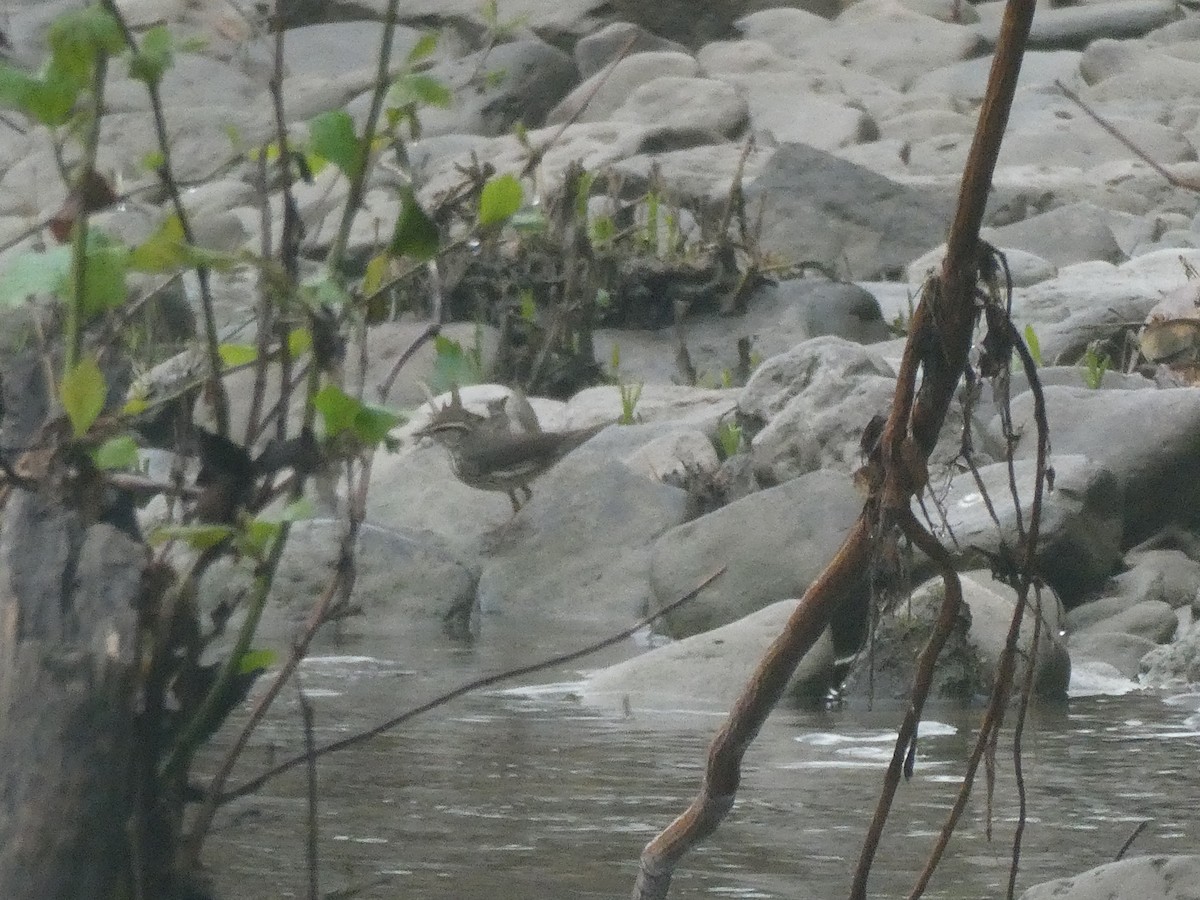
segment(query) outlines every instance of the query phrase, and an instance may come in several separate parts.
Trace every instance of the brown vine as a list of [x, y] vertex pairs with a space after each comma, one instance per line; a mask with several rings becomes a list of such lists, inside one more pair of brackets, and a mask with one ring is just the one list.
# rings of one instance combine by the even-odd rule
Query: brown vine
[[[911, 502], [927, 482], [926, 464], [966, 366], [977, 316], [976, 285], [993, 266], [980, 242], [979, 233], [993, 173], [1006, 126], [1034, 10], [1033, 0], [1009, 0], [974, 138], [964, 173], [942, 271], [927, 284], [911, 322], [890, 414], [877, 449], [864, 472], [870, 492], [863, 511], [830, 564], [805, 593], [780, 634], [764, 655], [711, 744], [700, 791], [689, 807], [644, 848], [633, 894], [634, 900], [664, 900], [676, 865], [695, 844], [715, 831], [733, 805], [740, 778], [741, 759], [778, 700], [804, 653], [815, 643], [836, 608], [850, 600], [870, 562], [876, 526], [898, 527], [940, 564], [947, 588], [940, 622], [962, 596], [957, 577], [945, 561], [949, 555], [911, 515]], [[850, 895], [853, 900], [864, 898], [875, 844], [890, 809], [891, 793], [885, 784]], [[887, 777], [896, 779], [912, 741], [925, 692], [918, 676], [908, 717]], [[940, 646], [936, 630], [921, 658], [931, 671]]]

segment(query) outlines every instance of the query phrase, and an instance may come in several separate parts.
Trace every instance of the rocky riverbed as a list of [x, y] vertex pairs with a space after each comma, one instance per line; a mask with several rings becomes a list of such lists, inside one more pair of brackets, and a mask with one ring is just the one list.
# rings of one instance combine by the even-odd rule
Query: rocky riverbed
[[[420, 352], [398, 380], [389, 402], [415, 412], [393, 452], [376, 457], [354, 603], [363, 615], [340, 620], [331, 644], [360, 630], [447, 643], [488, 642], [497, 622], [529, 629], [530, 646], [549, 654], [622, 628], [679, 597], [720, 565], [726, 574], [661, 625], [672, 642], [595, 672], [581, 690], [581, 703], [637, 710], [679, 695], [716, 706], [729, 701], [802, 592], [830, 558], [862, 504], [852, 482], [864, 425], [890, 404], [906, 318], [945, 236], [1003, 5], [943, 0], [862, 0], [843, 9], [836, 4], [501, 2], [498, 13], [513, 24], [497, 44], [475, 1], [403, 0], [394, 67], [429, 28], [442, 35], [430, 73], [457, 91], [449, 109], [427, 109], [407, 174], [382, 166], [369, 185], [348, 253], [366, 258], [399, 210], [398, 184], [432, 204], [474, 163], [519, 172], [529, 144], [549, 146], [530, 188], [548, 195], [573, 161], [619, 180], [630, 197], [653, 185], [679, 209], [681, 228], [723, 208], [740, 176], [760, 252], [784, 274], [750, 294], [741, 314], [689, 316], [681, 333], [702, 386], [676, 384], [678, 328], [599, 331], [598, 358], [619, 347], [621, 381], [643, 385], [633, 425], [607, 428], [534, 484], [534, 496], [515, 517], [504, 494], [478, 491], [454, 478], [445, 451], [415, 435], [428, 416], [421, 389], [436, 364], [431, 350]], [[1200, 679], [1200, 393], [1192, 385], [1200, 260], [1200, 16], [1165, 0], [1118, 0], [1039, 9], [995, 179], [985, 238], [1006, 254], [1014, 282], [1013, 319], [1037, 344], [1051, 427], [1055, 488], [1047, 497], [1039, 564], [1045, 576], [1036, 686], [1049, 699], [1098, 683], [1160, 687]], [[194, 41], [162, 83], [177, 172], [200, 244], [221, 252], [262, 246], [254, 165], [225, 165], [231, 146], [269, 139], [271, 40], [254, 10], [223, 0], [132, 0], [119, 4], [137, 30], [163, 23]], [[956, 465], [957, 432], [935, 454], [938, 530], [956, 539], [970, 607], [946, 695], [986, 691], [1015, 599], [980, 571], [1017, 526], [1011, 510], [992, 523], [973, 475]], [[291, 124], [343, 105], [361, 122], [373, 78], [383, 0], [294, 4], [285, 41], [282, 95]], [[43, 238], [36, 230], [65, 200], [52, 146], [36, 130], [0, 130], [0, 268]], [[320, 588], [336, 545], [338, 498], [322, 494], [325, 516], [297, 526], [265, 625], [282, 645]], [[126, 190], [152, 180], [140, 163], [157, 145], [142, 85], [116, 71], [107, 96], [100, 165]], [[296, 190], [307, 255], [317, 260], [329, 245], [347, 185], [332, 166]], [[991, 387], [968, 410], [979, 477], [993, 496], [1007, 496], [1006, 436]], [[531, 398], [542, 428], [552, 431], [616, 421], [623, 411], [620, 387], [590, 387], [565, 401]], [[71, 2], [11, 2], [3, 28], [8, 59], [32, 65], [43, 56], [47, 24]], [[796, 693], [818, 700], [839, 683], [859, 636], [836, 628], [802, 662]], [[1033, 397], [1022, 377], [1011, 385], [1017, 481], [1025, 511], [1032, 495]], [[377, 326], [370, 337], [368, 384], [378, 384], [424, 324], [416, 319]], [[132, 243], [152, 234], [162, 210], [139, 194], [94, 221]], [[237, 270], [214, 279], [222, 328], [244, 324], [254, 272]], [[1183, 344], [1159, 355], [1140, 329], [1146, 321], [1182, 324]], [[919, 611], [937, 596], [930, 567], [918, 558], [910, 566]], [[483, 414], [508, 388], [480, 384], [463, 389], [465, 404]], [[720, 387], [742, 361], [741, 338], [753, 347], [754, 370], [742, 387]], [[235, 409], [249, 405], [245, 383], [230, 381]], [[1086, 878], [1060, 896], [1089, 897]], [[1137, 897], [1179, 897], [1167, 887]], [[903, 680], [875, 688], [902, 694]], [[473, 325], [449, 330], [470, 341]]]

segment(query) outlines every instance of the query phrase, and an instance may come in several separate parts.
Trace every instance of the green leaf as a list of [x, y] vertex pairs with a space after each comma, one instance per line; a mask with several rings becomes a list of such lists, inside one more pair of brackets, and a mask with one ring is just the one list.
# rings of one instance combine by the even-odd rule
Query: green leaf
[[271, 522], [259, 519], [252, 519], [244, 523], [241, 531], [237, 533], [234, 540], [236, 548], [245, 555], [257, 560], [265, 558], [274, 540], [278, 539], [282, 531], [282, 524], [275, 522]]
[[438, 45], [439, 39], [439, 33], [432, 31], [428, 31], [423, 33], [407, 57], [407, 61], [410, 65], [418, 62], [432, 55], [435, 51]]
[[381, 407], [370, 406], [348, 395], [334, 384], [328, 384], [314, 397], [314, 406], [323, 419], [327, 436], [333, 438], [347, 431], [352, 432], [362, 444], [373, 447], [382, 442], [392, 428], [404, 421], [403, 416]]
[[218, 251], [184, 243], [180, 248], [185, 266], [191, 268], [205, 268], [220, 272], [229, 272], [245, 261], [244, 253]]
[[615, 221], [607, 215], [598, 215], [591, 220], [590, 235], [593, 246], [604, 247], [608, 245], [615, 239], [617, 231]]
[[238, 661], [237, 674], [243, 675], [265, 671], [276, 663], [278, 656], [274, 650], [264, 648], [251, 650], [243, 654]]
[[192, 524], [190, 525], [164, 525], [153, 530], [149, 537], [149, 543], [156, 546], [171, 540], [182, 540], [194, 549], [201, 551], [208, 549], [233, 536], [235, 531], [231, 526], [220, 524]]
[[478, 383], [482, 376], [479, 365], [463, 348], [458, 342], [439, 335], [434, 341], [435, 361], [430, 380], [430, 389], [435, 393], [442, 393], [456, 386], [463, 386]]
[[40, 123], [50, 127], [56, 127], [66, 124], [70, 119], [81, 89], [79, 84], [51, 67], [41, 79], [33, 79], [21, 107], [26, 114]]
[[419, 73], [407, 73], [396, 79], [388, 93], [388, 106], [395, 108], [400, 108], [415, 104], [439, 108], [450, 108], [453, 104], [453, 94], [445, 84], [433, 76]]
[[116, 19], [98, 5], [92, 5], [56, 17], [50, 26], [47, 38], [51, 51], [51, 67], [62, 73], [82, 86], [88, 82], [98, 54], [114, 55], [121, 52], [125, 46], [123, 33]]
[[59, 395], [64, 409], [72, 425], [76, 438], [85, 435], [103, 409], [107, 393], [105, 380], [94, 359], [86, 357], [76, 364], [62, 379], [59, 386]]
[[177, 214], [171, 213], [153, 234], [129, 253], [129, 267], [136, 271], [154, 273], [169, 272], [184, 265], [186, 260], [184, 232], [181, 220]]
[[7, 65], [0, 65], [0, 106], [17, 110], [45, 125], [56, 126], [64, 124], [70, 117], [81, 86], [51, 69], [41, 78]]
[[310, 143], [309, 150], [334, 163], [348, 178], [353, 179], [357, 176], [361, 164], [360, 155], [360, 142], [355, 133], [354, 121], [347, 111], [339, 109], [320, 114], [309, 122]]
[[120, 435], [109, 439], [91, 452], [93, 463], [101, 470], [123, 470], [137, 468], [139, 461], [138, 446], [130, 435]]
[[479, 225], [484, 226], [498, 224], [507, 220], [520, 208], [523, 196], [521, 184], [516, 177], [510, 174], [492, 177], [483, 187], [479, 202]]
[[420, 206], [410, 188], [402, 189], [402, 206], [388, 251], [395, 257], [407, 256], [417, 261], [424, 261], [432, 258], [439, 252], [440, 236], [436, 225]]
[[235, 368], [253, 363], [257, 358], [257, 349], [254, 345], [225, 343], [219, 346], [218, 351], [224, 368]]
[[375, 294], [381, 289], [388, 279], [391, 261], [385, 253], [378, 253], [369, 260], [365, 270], [361, 287], [362, 294], [368, 297]]
[[129, 65], [130, 77], [154, 86], [160, 82], [166, 70], [173, 64], [173, 46], [171, 34], [166, 27], [160, 25], [152, 28], [146, 33], [137, 52], [131, 57]]
[[520, 306], [519, 313], [521, 318], [528, 322], [534, 322], [536, 318], [536, 306], [532, 290], [526, 289], [520, 293]]
[[354, 430], [359, 439], [366, 445], [374, 447], [384, 442], [392, 429], [406, 421], [404, 416], [381, 407], [364, 404], [355, 416], [354, 425]]
[[314, 504], [309, 497], [302, 497], [285, 506], [280, 512], [278, 521], [295, 522], [313, 518], [316, 512]]
[[337, 310], [351, 303], [352, 299], [345, 289], [338, 280], [325, 273], [302, 285], [299, 294], [300, 299], [311, 308]]
[[312, 347], [312, 339], [311, 334], [307, 328], [300, 327], [292, 330], [288, 335], [287, 339], [289, 355], [294, 359], [306, 352]]
[[37, 79], [25, 72], [7, 64], [0, 64], [0, 106], [12, 109], [24, 110], [27, 96], [33, 84]]
[[[94, 317], [106, 311], [120, 307], [127, 297], [126, 276], [131, 252], [123, 246], [110, 243], [106, 240], [98, 240], [87, 249], [83, 285], [83, 295], [80, 306], [85, 316]], [[68, 272], [63, 290], [64, 297], [74, 301], [75, 286], [73, 274]]]
[[1027, 324], [1024, 330], [1024, 335], [1030, 355], [1036, 365], [1042, 366], [1042, 359], [1040, 349], [1040, 343], [1035, 332], [1032, 324]]
[[15, 257], [0, 275], [0, 307], [18, 305], [31, 297], [56, 293], [71, 269], [71, 248], [63, 245], [44, 252], [27, 252]]
[[358, 402], [347, 395], [335, 385], [327, 384], [315, 396], [313, 400], [315, 409], [322, 417], [327, 435], [333, 437], [348, 429], [352, 428]]

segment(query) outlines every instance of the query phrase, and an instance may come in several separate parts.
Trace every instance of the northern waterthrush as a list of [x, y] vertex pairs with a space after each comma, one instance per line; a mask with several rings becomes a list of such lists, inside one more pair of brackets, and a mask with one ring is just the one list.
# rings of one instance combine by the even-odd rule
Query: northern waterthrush
[[[607, 426], [603, 425], [562, 432], [533, 431], [520, 433], [512, 431], [509, 416], [501, 403], [491, 406], [492, 416], [482, 416], [467, 410], [455, 391], [449, 405], [443, 406], [417, 434], [431, 437], [449, 451], [453, 471], [460, 481], [476, 489], [505, 492], [509, 497], [515, 514], [532, 495], [530, 483], [551, 468], [566, 455]], [[525, 496], [518, 500], [518, 490]]]

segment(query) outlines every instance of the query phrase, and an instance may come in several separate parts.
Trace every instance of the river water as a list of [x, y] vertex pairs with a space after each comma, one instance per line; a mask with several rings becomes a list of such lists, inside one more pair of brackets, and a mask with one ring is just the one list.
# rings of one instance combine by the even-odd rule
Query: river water
[[[697, 788], [708, 742], [723, 714], [679, 704], [660, 710], [589, 711], [573, 696], [578, 668], [546, 673], [546, 682], [467, 696], [361, 746], [324, 757], [318, 763], [321, 890], [354, 892], [357, 897], [444, 900], [628, 897], [642, 846], [689, 803]], [[1111, 860], [1139, 822], [1151, 819], [1130, 853], [1193, 853], [1200, 845], [1196, 811], [1200, 765], [1200, 694], [1092, 694], [1081, 678], [1068, 705], [1032, 711], [1024, 737], [1024, 767], [1029, 809], [1017, 889]], [[898, 710], [812, 712], [779, 708], [747, 754], [737, 804], [718, 832], [682, 862], [673, 881], [672, 897], [827, 898], [845, 896], [891, 750]], [[330, 654], [305, 662], [301, 681], [316, 710], [318, 744], [361, 730], [499, 662], [470, 649], [365, 653], [360, 641], [354, 655]], [[304, 774], [297, 768], [223, 811], [205, 854], [221, 898], [306, 897]], [[981, 711], [934, 708], [925, 717], [914, 776], [899, 789], [869, 887], [871, 897], [906, 897], [953, 800]], [[1003, 897], [1017, 811], [1009, 730], [999, 749], [990, 841], [983, 778], [926, 896], [941, 898]], [[243, 777], [302, 747], [295, 692], [281, 699], [237, 770]]]

